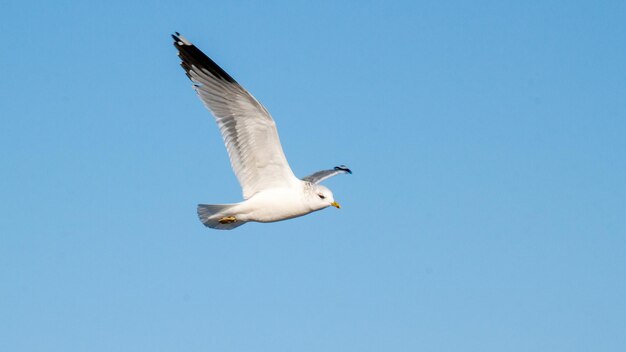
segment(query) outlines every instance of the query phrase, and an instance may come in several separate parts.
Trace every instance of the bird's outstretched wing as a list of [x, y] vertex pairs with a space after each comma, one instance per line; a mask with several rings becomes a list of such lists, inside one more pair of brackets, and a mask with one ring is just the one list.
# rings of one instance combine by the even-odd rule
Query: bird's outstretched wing
[[242, 188], [244, 200], [261, 190], [288, 186], [297, 181], [287, 161], [281, 146], [275, 123], [269, 113], [258, 101], [212, 60], [180, 34], [176, 33], [172, 36], [184, 69], [198, 95], [206, 107], [213, 113], [225, 143], [233, 170], [237, 177]]
[[339, 166], [333, 168], [335, 169], [328, 170], [324, 170], [316, 172], [301, 179], [304, 181], [307, 181], [312, 183], [317, 184], [329, 178], [339, 174], [346, 173], [352, 174], [352, 171], [344, 165]]

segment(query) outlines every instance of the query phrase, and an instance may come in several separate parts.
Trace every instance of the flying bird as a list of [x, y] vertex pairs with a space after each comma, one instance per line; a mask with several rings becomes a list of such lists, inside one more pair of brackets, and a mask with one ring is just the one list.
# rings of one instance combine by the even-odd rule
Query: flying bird
[[184, 37], [177, 32], [172, 37], [183, 67], [201, 101], [213, 114], [222, 136], [229, 155], [231, 166], [242, 188], [244, 201], [233, 204], [199, 204], [197, 208], [199, 219], [205, 226], [216, 229], [229, 230], [249, 222], [275, 222], [300, 216], [332, 206], [340, 208], [331, 191], [319, 183], [333, 176], [345, 173], [353, 173], [345, 165], [337, 166], [332, 169], [319, 171], [300, 179], [295, 176], [288, 163], [281, 146], [275, 123], [268, 111], [245, 89], [211, 59]]

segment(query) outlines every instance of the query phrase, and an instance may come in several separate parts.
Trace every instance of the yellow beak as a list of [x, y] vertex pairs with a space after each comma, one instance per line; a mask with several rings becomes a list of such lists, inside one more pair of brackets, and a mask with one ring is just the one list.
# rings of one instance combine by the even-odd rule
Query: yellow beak
[[331, 203], [331, 205], [339, 209], [341, 208], [340, 204], [335, 201]]

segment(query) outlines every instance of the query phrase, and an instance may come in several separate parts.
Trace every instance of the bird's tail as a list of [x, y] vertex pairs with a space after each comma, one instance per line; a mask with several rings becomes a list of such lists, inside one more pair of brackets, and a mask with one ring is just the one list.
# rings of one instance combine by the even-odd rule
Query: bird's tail
[[205, 226], [216, 229], [229, 230], [237, 227], [243, 225], [246, 221], [241, 221], [236, 218], [236, 214], [231, 212], [231, 208], [239, 204], [225, 204], [217, 205], [199, 204], [197, 208], [197, 213], [200, 220]]

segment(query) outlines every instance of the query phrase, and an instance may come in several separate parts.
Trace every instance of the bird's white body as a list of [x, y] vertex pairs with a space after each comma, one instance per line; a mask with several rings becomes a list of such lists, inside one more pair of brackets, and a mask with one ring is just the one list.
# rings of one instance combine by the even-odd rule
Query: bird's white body
[[221, 205], [199, 205], [198, 211], [201, 221], [210, 227], [220, 229], [231, 229], [247, 222], [275, 222], [305, 215], [315, 211], [323, 209], [331, 205], [340, 207], [334, 200], [332, 193], [326, 187], [305, 181], [298, 180], [290, 187], [268, 189], [258, 192], [250, 198], [240, 203]]
[[259, 192], [246, 201], [240, 203], [233, 211], [240, 214], [239, 219], [246, 221], [271, 222], [294, 218], [301, 216], [323, 208], [316, 208], [303, 196], [301, 189], [281, 188], [276, 188]]
[[247, 200], [238, 204], [233, 211], [241, 215], [237, 218], [243, 221], [272, 222], [298, 217], [326, 207], [326, 204], [319, 205], [316, 203], [311, 203], [302, 191], [304, 187], [304, 181], [299, 189], [283, 188], [271, 189], [259, 192]]

